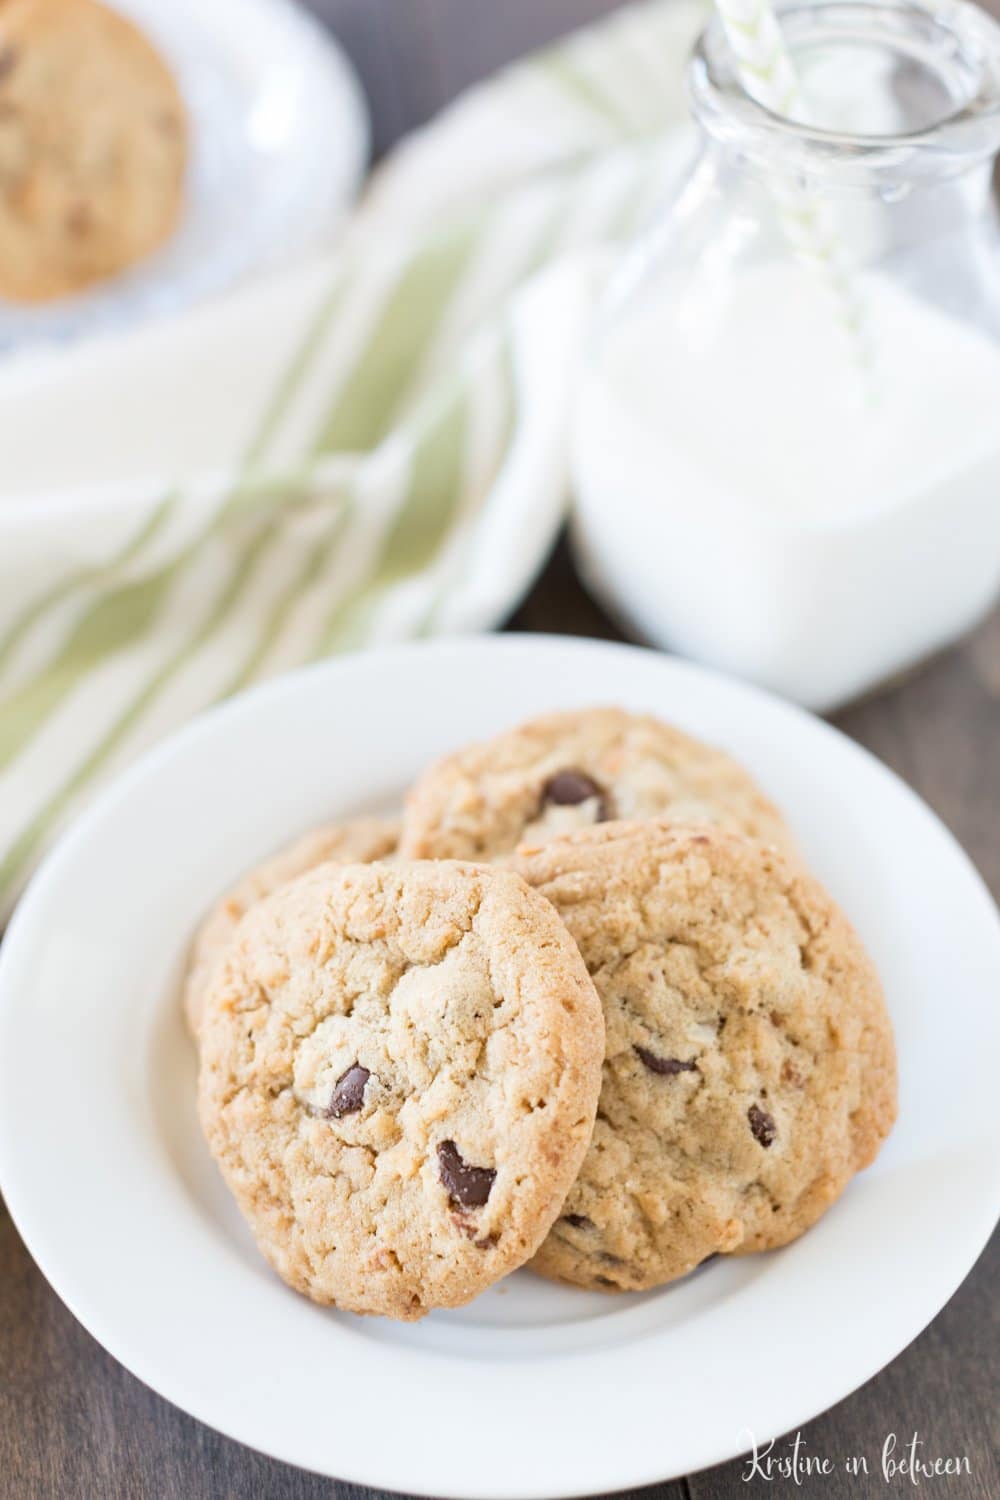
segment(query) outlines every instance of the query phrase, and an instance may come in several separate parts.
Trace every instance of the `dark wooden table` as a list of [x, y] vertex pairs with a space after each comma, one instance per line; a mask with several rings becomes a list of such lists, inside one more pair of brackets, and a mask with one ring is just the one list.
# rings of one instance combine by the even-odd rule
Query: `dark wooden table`
[[[154, 1395], [101, 1350], [47, 1287], [0, 1206], [0, 1500], [338, 1500], [371, 1494], [289, 1468], [224, 1439]], [[883, 1441], [890, 1431], [904, 1444], [918, 1431], [927, 1456], [968, 1456], [971, 1475], [923, 1481], [923, 1493], [996, 1500], [1000, 1493], [996, 1454], [1000, 1447], [1000, 1318], [996, 1294], [1000, 1239], [996, 1236], [976, 1267], [939, 1317], [896, 1361], [859, 1391], [803, 1430], [804, 1451], [837, 1460], [835, 1475], [805, 1481], [800, 1492], [832, 1499], [906, 1491], [908, 1480], [885, 1485], [877, 1465]], [[840, 714], [835, 722], [900, 773], [939, 813], [974, 858], [994, 893], [1000, 893], [1000, 617], [998, 612], [970, 638], [891, 691]], [[352, 53], [370, 96], [377, 149], [383, 149], [466, 85], [521, 52], [615, 6], [612, 0], [312, 0]], [[619, 634], [583, 593], [562, 547], [512, 622], [514, 628], [614, 637]], [[739, 1462], [642, 1492], [653, 1500], [718, 1500], [779, 1490], [791, 1481], [744, 1480], [746, 1463]], [[848, 1478], [841, 1464], [851, 1454], [866, 1454], [872, 1471], [867, 1479]], [[926, 1107], [946, 1110], [948, 1091], [963, 1082], [949, 1077]], [[607, 1440], [628, 1443], [628, 1433], [618, 1431]], [[386, 1413], [386, 1441], [391, 1441], [391, 1413]]]

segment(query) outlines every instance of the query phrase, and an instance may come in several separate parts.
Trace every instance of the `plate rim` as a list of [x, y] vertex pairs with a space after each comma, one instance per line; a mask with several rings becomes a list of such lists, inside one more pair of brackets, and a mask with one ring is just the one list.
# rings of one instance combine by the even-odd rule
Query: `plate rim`
[[[150, 749], [102, 792], [49, 852], [16, 908], [0, 950], [0, 1038], [6, 1031], [17, 1008], [9, 993], [20, 959], [21, 931], [29, 931], [36, 909], [43, 909], [50, 886], [57, 886], [64, 862], [70, 862], [112, 809], [161, 765], [191, 743], [218, 733], [218, 726], [256, 709], [257, 704], [302, 691], [305, 684], [357, 670], [360, 662], [406, 660], [415, 652], [443, 658], [473, 652], [524, 654], [540, 649], [602, 655], [611, 660], [626, 654], [692, 678], [763, 703], [768, 710], [802, 721], [861, 761], [905, 797], [910, 809], [944, 839], [971, 879], [984, 915], [991, 919], [993, 942], [1000, 942], [1000, 916], [986, 882], [950, 830], [914, 790], [867, 749], [830, 724], [767, 691], [703, 667], [638, 646], [583, 637], [518, 633], [503, 635], [469, 635], [387, 645], [306, 666], [265, 682], [203, 713]], [[32, 1230], [21, 1227], [31, 1220], [30, 1189], [23, 1195], [13, 1163], [17, 1153], [0, 1108], [0, 1182], [12, 1220], [37, 1265], [65, 1305], [104, 1349], [148, 1387], [221, 1434], [281, 1461], [348, 1482], [404, 1493], [427, 1493], [462, 1500], [474, 1494], [485, 1500], [509, 1500], [511, 1488], [491, 1489], [488, 1482], [470, 1491], [468, 1482], [436, 1483], [432, 1491], [401, 1484], [397, 1468], [381, 1471], [381, 1459], [366, 1467], [313, 1467], [295, 1456], [294, 1443], [262, 1442], [237, 1425], [206, 1416], [177, 1392], [179, 1381], [155, 1375], [156, 1355], [128, 1350], [128, 1338], [111, 1335], [91, 1306], [84, 1317], [77, 1309], [81, 1298], [63, 1293], [48, 1250], [38, 1255]], [[991, 1191], [978, 1197], [966, 1222], [975, 1217], [977, 1227], [966, 1232], [931, 1301], [921, 1309], [919, 1327], [912, 1318], [902, 1342], [894, 1334], [892, 1351], [850, 1377], [851, 1383], [819, 1408], [803, 1394], [801, 1408], [782, 1412], [782, 1426], [771, 1437], [805, 1424], [862, 1386], [897, 1356], [930, 1324], [968, 1275], [989, 1239], [1000, 1210], [1000, 1160]], [[606, 1493], [662, 1481], [734, 1459], [746, 1450], [713, 1439], [702, 1443], [703, 1452], [676, 1469], [669, 1459], [627, 1465], [615, 1483], [601, 1485]], [[556, 1500], [593, 1491], [556, 1484], [518, 1487], [518, 1500]]]

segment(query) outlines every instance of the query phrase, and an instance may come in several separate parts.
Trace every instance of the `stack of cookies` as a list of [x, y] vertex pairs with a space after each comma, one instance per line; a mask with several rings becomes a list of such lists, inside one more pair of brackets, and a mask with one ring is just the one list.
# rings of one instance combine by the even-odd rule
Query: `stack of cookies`
[[892, 1034], [877, 974], [846, 918], [806, 870], [780, 814], [733, 759], [651, 718], [602, 709], [547, 716], [433, 765], [410, 790], [401, 820], [360, 819], [308, 835], [246, 878], [205, 921], [196, 941], [184, 994], [187, 1018], [200, 1046], [200, 1117], [210, 1147], [266, 1258], [287, 1283], [323, 1304], [406, 1319], [462, 1304], [520, 1265], [582, 1289], [647, 1290], [686, 1274], [711, 1256], [776, 1248], [803, 1233], [874, 1158], [895, 1117], [896, 1077]]

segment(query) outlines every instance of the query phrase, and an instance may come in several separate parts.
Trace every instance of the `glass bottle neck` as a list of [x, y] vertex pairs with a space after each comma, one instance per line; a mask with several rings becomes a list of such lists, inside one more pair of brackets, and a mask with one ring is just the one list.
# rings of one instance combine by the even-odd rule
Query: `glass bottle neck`
[[946, 6], [922, 0], [885, 4], [865, 0], [821, 0], [780, 9], [779, 18], [801, 80], [809, 120], [776, 116], [751, 97], [740, 81], [720, 23], [714, 20], [703, 35], [689, 67], [688, 85], [694, 116], [718, 149], [756, 173], [789, 178], [829, 192], [876, 192], [888, 202], [921, 184], [967, 179], [970, 193], [982, 197], [992, 158], [1000, 148], [1000, 28], [978, 7], [956, 0]]

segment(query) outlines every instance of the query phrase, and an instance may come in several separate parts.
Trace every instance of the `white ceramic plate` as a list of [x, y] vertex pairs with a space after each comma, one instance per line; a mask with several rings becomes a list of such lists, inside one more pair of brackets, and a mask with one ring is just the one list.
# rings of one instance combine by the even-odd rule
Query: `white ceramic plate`
[[[1000, 1046], [1000, 922], [986, 890], [949, 834], [908, 789], [864, 751], [800, 710], [700, 669], [636, 649], [556, 638], [500, 637], [387, 649], [322, 665], [271, 683], [206, 716], [154, 752], [104, 796], [51, 856], [19, 908], [0, 954], [0, 1184], [29, 1249], [68, 1306], [105, 1347], [149, 1385], [215, 1428], [278, 1457], [353, 1482], [449, 1497], [568, 1497], [641, 1484], [717, 1463], [804, 1422], [871, 1377], [925, 1326], [961, 1282], [991, 1231], [1000, 1198], [996, 1073]], [[899, 1038], [901, 1118], [883, 1154], [810, 1234], [776, 1254], [717, 1262], [660, 1293], [614, 1298], [558, 1288], [522, 1271], [465, 1309], [404, 1326], [319, 1309], [284, 1287], [256, 1254], [200, 1140], [194, 1116], [194, 1054], [181, 1025], [176, 986], [193, 924], [214, 895], [256, 858], [318, 820], [389, 803], [431, 757], [545, 709], [609, 702], [652, 711], [736, 752], [786, 810], [808, 857], [859, 927], [882, 972]]]
[[191, 153], [184, 214], [177, 230], [159, 252], [116, 278], [84, 293], [43, 306], [21, 307], [0, 301], [0, 349], [34, 340], [63, 340], [121, 325], [152, 313], [170, 312], [228, 287], [245, 274], [289, 262], [324, 244], [356, 193], [368, 155], [368, 121], [363, 96], [351, 65], [329, 32], [289, 0], [107, 0], [151, 36], [179, 80], [191, 123]]

